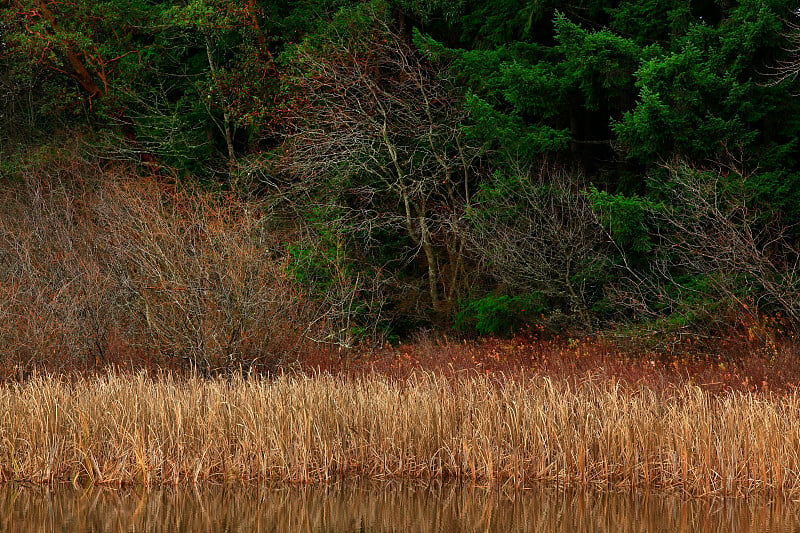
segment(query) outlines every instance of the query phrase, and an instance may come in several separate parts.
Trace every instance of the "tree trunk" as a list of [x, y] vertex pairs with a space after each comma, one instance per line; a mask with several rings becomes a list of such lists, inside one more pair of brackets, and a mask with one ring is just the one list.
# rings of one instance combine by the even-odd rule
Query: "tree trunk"
[[426, 257], [428, 269], [428, 282], [430, 295], [433, 309], [438, 312], [442, 310], [442, 303], [439, 288], [439, 272], [436, 254], [434, 248], [430, 239], [430, 235], [424, 213], [421, 213], [419, 217], [420, 233], [420, 244]]
[[[233, 130], [229, 112], [223, 103], [223, 121], [222, 128], [227, 148], [229, 164], [232, 168], [236, 161], [233, 140]], [[205, 41], [208, 61], [213, 81], [217, 84], [218, 78], [217, 72], [218, 71], [212, 52], [210, 39], [207, 33]]]
[[[75, 49], [74, 43], [70, 41], [66, 41], [66, 54], [69, 62], [75, 73], [72, 77], [77, 80], [83, 89], [89, 93], [90, 99], [94, 97], [101, 97], [105, 94], [96, 83], [88, 69], [84, 65], [79, 54]], [[57, 21], [55, 15], [47, 6], [46, 2], [42, 0], [37, 0], [36, 5], [38, 10], [56, 33], [61, 31], [60, 26]]]

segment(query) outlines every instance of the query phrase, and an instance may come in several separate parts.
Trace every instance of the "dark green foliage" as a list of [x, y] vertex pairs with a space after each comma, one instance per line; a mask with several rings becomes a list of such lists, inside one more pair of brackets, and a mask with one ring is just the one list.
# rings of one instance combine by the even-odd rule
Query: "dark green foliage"
[[[528, 158], [560, 154], [578, 162], [619, 192], [642, 193], [643, 180], [619, 179], [636, 169], [649, 168], [675, 155], [699, 159], [723, 157], [728, 151], [745, 150], [752, 159], [781, 150], [780, 144], [793, 142], [797, 135], [796, 112], [787, 108], [797, 106], [797, 99], [791, 97], [792, 83], [770, 84], [769, 70], [785, 53], [790, 2], [750, 2], [703, 7], [678, 1], [654, 0], [646, 2], [589, 2], [564, 5], [491, 2], [483, 6], [462, 4], [459, 19], [469, 36], [460, 46], [432, 47], [438, 53], [454, 58], [454, 73], [473, 90], [468, 100], [472, 114], [471, 131], [501, 158], [505, 152]], [[764, 171], [786, 171], [786, 160]]]
[[361, 342], [381, 342], [392, 330], [393, 305], [388, 276], [383, 273], [395, 255], [382, 255], [381, 244], [385, 245], [395, 254], [391, 237], [384, 242], [369, 246], [370, 240], [349, 216], [347, 208], [338, 205], [329, 197], [306, 210], [297, 222], [296, 237], [287, 245], [288, 259], [286, 270], [290, 278], [306, 289], [309, 303], [324, 310], [323, 319], [327, 327], [336, 334], [326, 340], [342, 347], [350, 347]]
[[[673, 283], [665, 287], [663, 298], [659, 301], [654, 302], [654, 309], [664, 316], [663, 324], [674, 330], [678, 329], [709, 332], [719, 332], [730, 326], [729, 321], [737, 310], [737, 302], [750, 301], [752, 284], [745, 277], [732, 275], [729, 273], [718, 272], [708, 274], [684, 275], [676, 277]], [[733, 293], [729, 294], [719, 290], [721, 286], [735, 288]]]
[[516, 296], [500, 295], [489, 295], [479, 299], [470, 301], [464, 304], [455, 319], [455, 324], [458, 329], [465, 332], [473, 332], [483, 335], [495, 335], [504, 336], [540, 325], [543, 321], [543, 314], [548, 311], [541, 294], [536, 293]]
[[660, 207], [651, 201], [636, 195], [627, 196], [610, 194], [592, 187], [588, 194], [592, 207], [599, 215], [601, 224], [610, 234], [613, 239], [626, 250], [638, 253], [649, 252], [653, 246], [651, 238], [652, 226], [648, 222], [649, 214]]

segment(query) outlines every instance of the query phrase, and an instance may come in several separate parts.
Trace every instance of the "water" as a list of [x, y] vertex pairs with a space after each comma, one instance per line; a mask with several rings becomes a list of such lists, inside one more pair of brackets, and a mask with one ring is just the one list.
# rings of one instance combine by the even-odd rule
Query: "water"
[[96, 488], [79, 490], [69, 487], [0, 486], [0, 531], [25, 533], [42, 532], [312, 532], [350, 533], [361, 532], [408, 532], [431, 533], [476, 532], [702, 532], [800, 532], [800, 503], [781, 500], [749, 499], [712, 500], [690, 499], [664, 495], [560, 493], [544, 490], [509, 491], [476, 487], [415, 485], [406, 483], [350, 484], [319, 487], [206, 486], [195, 488], [118, 489]]

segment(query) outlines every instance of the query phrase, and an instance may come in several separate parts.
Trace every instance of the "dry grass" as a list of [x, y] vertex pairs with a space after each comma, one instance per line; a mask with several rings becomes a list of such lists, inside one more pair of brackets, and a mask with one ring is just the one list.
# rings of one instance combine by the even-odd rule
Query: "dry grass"
[[729, 337], [704, 344], [693, 342], [658, 351], [630, 342], [621, 345], [618, 339], [594, 338], [572, 338], [520, 336], [508, 339], [490, 338], [467, 340], [426, 333], [417, 334], [410, 342], [371, 351], [343, 359], [322, 353], [308, 354], [300, 361], [301, 368], [312, 372], [321, 370], [335, 374], [360, 375], [375, 373], [402, 379], [416, 372], [431, 372], [452, 377], [481, 373], [491, 376], [499, 375], [534, 374], [577, 384], [589, 372], [598, 379], [622, 381], [643, 386], [665, 394], [689, 385], [697, 385], [703, 390], [715, 394], [733, 391], [789, 393], [794, 392], [800, 384], [800, 343], [793, 339], [782, 339], [775, 343], [765, 344], [757, 339], [751, 340], [734, 330]]
[[537, 483], [607, 489], [658, 488], [697, 494], [800, 493], [800, 394], [775, 395], [733, 392], [716, 396], [690, 385], [668, 393], [586, 376], [578, 385], [543, 377], [471, 378], [449, 379], [437, 374], [418, 374], [402, 381], [374, 375], [354, 378], [327, 375], [288, 375], [273, 379], [182, 379], [169, 375], [109, 375], [71, 380], [39, 376], [22, 383], [7, 383], [0, 388], [0, 476], [7, 481], [98, 483], [180, 483], [213, 480], [324, 482], [345, 477], [442, 479], [457, 478], [478, 482], [527, 486]]

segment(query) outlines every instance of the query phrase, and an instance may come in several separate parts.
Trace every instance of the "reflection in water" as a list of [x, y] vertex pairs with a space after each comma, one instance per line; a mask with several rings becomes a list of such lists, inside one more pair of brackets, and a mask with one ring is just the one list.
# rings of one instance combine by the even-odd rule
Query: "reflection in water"
[[83, 490], [61, 487], [38, 487], [7, 485], [0, 488], [0, 531], [29, 532], [333, 532], [337, 533], [362, 532], [514, 532], [531, 531], [554, 532], [757, 532], [800, 531], [800, 505], [794, 502], [755, 500], [683, 500], [675, 496], [653, 495], [561, 493], [541, 490], [529, 490], [518, 492], [447, 485], [379, 484], [372, 483], [306, 487], [208, 486], [195, 488], [113, 489], [98, 488]]

